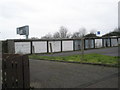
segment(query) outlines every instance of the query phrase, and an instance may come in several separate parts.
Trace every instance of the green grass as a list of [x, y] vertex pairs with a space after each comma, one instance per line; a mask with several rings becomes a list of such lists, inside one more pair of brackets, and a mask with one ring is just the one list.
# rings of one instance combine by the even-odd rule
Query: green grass
[[89, 63], [104, 64], [113, 65], [114, 66], [118, 66], [118, 58], [120, 58], [120, 57], [112, 56], [102, 55], [94, 53], [92, 54], [85, 54], [84, 56], [84, 60], [81, 60], [81, 55], [77, 55], [65, 56], [46, 56], [32, 55], [29, 56], [30, 59], [37, 59], [41, 60], [39, 59], [50, 60], [55, 60], [59, 61], [63, 60], [61, 61], [74, 62]]

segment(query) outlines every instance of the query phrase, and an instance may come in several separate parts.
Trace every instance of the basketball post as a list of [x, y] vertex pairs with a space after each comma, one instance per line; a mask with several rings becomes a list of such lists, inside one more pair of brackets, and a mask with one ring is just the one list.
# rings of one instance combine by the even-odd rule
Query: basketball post
[[28, 35], [26, 35], [26, 39], [28, 39]]

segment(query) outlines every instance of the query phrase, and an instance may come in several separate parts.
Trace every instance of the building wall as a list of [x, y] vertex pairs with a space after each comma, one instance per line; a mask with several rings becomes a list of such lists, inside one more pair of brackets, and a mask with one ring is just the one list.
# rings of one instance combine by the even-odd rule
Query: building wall
[[94, 48], [94, 42], [91, 38], [90, 40], [85, 40], [85, 47], [86, 49], [90, 48]]
[[102, 47], [102, 39], [95, 39], [95, 47], [98, 48]]
[[[22, 54], [20, 53], [25, 54], [29, 54], [31, 53], [31, 48], [33, 52], [34, 53], [45, 53], [49, 52], [47, 51], [51, 52], [50, 47], [50, 42], [52, 47], [52, 52], [61, 52], [61, 50], [63, 51], [67, 51], [80, 50], [81, 48], [81, 40], [74, 40], [74, 42], [73, 44], [73, 40], [63, 40], [62, 43], [62, 50], [61, 47], [61, 41], [48, 41], [48, 45], [47, 46], [47, 41], [32, 41], [32, 46], [33, 44], [32, 49], [31, 47], [31, 43], [30, 41], [24, 42], [20, 41], [22, 42], [15, 42], [15, 53], [18, 54]], [[94, 41], [92, 38], [90, 41], [86, 39], [85, 42], [85, 47], [86, 49], [93, 48], [94, 48]], [[95, 48], [99, 48], [103, 47], [102, 44], [102, 39], [95, 39]], [[117, 46], [118, 44], [119, 42], [120, 44], [120, 37], [117, 41], [117, 39], [111, 39], [111, 46]], [[108, 39], [104, 39], [104, 47], [106, 47], [106, 42], [107, 44], [108, 48], [110, 45], [110, 40]], [[48, 46], [48, 50], [47, 49]]]
[[52, 46], [52, 51], [55, 52], [60, 52], [61, 50], [61, 41], [49, 41], [49, 53], [50, 51], [50, 42]]
[[33, 53], [46, 53], [47, 51], [47, 41], [33, 41], [34, 50]]
[[81, 48], [81, 40], [76, 40], [74, 41], [75, 45], [74, 47], [75, 49], [76, 50], [80, 50]]
[[110, 39], [104, 39], [104, 47], [110, 47]]
[[120, 38], [118, 38], [118, 42], [120, 45]]
[[64, 41], [62, 42], [63, 46], [63, 51], [73, 51], [73, 40], [69, 40], [71, 41]]
[[118, 46], [118, 42], [117, 39], [111, 39], [111, 42], [112, 46]]
[[18, 54], [22, 54], [20, 53], [25, 54], [30, 54], [30, 42], [15, 42], [15, 53]]

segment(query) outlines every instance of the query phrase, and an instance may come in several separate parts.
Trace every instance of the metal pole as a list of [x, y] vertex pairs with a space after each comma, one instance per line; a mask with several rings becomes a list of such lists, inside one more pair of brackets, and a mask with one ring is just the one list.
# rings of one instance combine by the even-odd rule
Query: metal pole
[[26, 39], [28, 39], [28, 35], [26, 35]]

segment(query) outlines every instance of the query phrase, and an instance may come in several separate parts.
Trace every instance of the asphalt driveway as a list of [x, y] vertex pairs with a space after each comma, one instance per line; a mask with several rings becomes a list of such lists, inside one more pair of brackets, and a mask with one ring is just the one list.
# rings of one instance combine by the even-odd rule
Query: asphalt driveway
[[[118, 68], [110, 67], [100, 66], [94, 65], [78, 64], [72, 63], [56, 62], [52, 61], [38, 60], [30, 60], [30, 70], [31, 82], [31, 86], [35, 87], [36, 88], [118, 88]], [[95, 49], [89, 50], [85, 50], [85, 54], [90, 53], [97, 53], [105, 55], [114, 56], [118, 56], [118, 47], [114, 47], [112, 48]], [[66, 52], [51, 54], [42, 54], [40, 55], [51, 56], [64, 56], [71, 55], [80, 54], [80, 51], [77, 51], [73, 52]]]
[[[38, 60], [31, 60], [31, 59], [29, 60], [30, 64], [30, 74], [31, 86], [35, 87], [36, 88], [118, 88], [118, 68], [108, 67], [92, 65], [79, 64], [71, 63], [56, 62], [52, 61]], [[89, 53], [94, 52], [108, 55], [117, 56], [118, 54], [118, 48], [116, 47], [113, 48], [99, 49], [90, 50], [86, 50], [85, 53]], [[77, 54], [81, 53], [78, 51], [74, 51], [76, 52], [62, 53], [58, 53], [54, 54], [55, 56], [58, 55], [70, 55]], [[0, 68], [1, 70], [1, 66], [0, 64]], [[1, 88], [1, 84], [0, 86]]]
[[30, 72], [31, 82], [31, 86], [34, 86], [36, 88], [117, 88], [118, 86], [118, 70], [117, 68], [109, 67], [100, 66], [90, 65], [81, 64], [69, 63], [57, 62], [41, 60], [30, 60]]
[[[111, 47], [113, 48], [109, 47], [111, 48], [105, 48], [97, 49], [93, 49], [85, 50], [84, 53], [87, 54], [92, 53], [96, 53], [104, 55], [113, 56], [118, 56], [118, 47]], [[72, 55], [81, 54], [81, 51], [74, 51], [72, 52], [63, 52], [59, 53], [47, 54], [41, 54], [39, 55], [46, 56], [65, 56]]]

